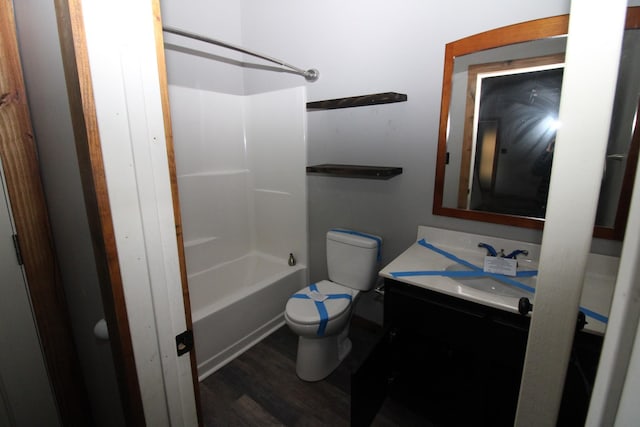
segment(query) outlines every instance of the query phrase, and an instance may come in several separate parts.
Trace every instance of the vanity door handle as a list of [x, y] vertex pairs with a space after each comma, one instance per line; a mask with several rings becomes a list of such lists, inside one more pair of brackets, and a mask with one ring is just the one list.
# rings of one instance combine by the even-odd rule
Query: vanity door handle
[[625, 159], [625, 154], [610, 154], [605, 157], [609, 160], [614, 160], [621, 161]]
[[524, 316], [526, 316], [533, 309], [533, 305], [528, 298], [522, 296], [519, 300], [518, 309], [519, 313]]

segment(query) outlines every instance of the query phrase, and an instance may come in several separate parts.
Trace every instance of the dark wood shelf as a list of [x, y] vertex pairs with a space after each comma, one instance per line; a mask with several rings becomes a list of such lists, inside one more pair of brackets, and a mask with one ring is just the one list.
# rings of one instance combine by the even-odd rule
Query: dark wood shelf
[[399, 167], [371, 166], [340, 164], [320, 164], [322, 165], [307, 166], [306, 170], [308, 174], [312, 174], [350, 178], [361, 178], [370, 179], [387, 180], [402, 173], [403, 169]]
[[393, 92], [385, 92], [387, 93], [382, 93], [358, 96], [311, 102], [307, 102], [307, 110], [321, 110], [347, 108], [392, 103], [407, 101], [407, 95]]

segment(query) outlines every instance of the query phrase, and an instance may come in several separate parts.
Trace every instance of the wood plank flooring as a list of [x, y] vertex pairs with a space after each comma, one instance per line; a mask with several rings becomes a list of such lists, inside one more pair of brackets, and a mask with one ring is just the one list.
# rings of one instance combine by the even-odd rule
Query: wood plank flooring
[[[350, 375], [362, 362], [373, 346], [380, 331], [378, 326], [360, 318], [353, 318], [350, 334], [353, 345], [352, 352], [326, 380], [312, 383], [302, 381], [295, 375], [295, 363], [297, 348], [297, 338], [286, 325], [200, 383], [200, 389], [205, 426], [350, 426]], [[372, 424], [376, 426], [424, 426], [430, 424], [398, 403], [388, 399]]]

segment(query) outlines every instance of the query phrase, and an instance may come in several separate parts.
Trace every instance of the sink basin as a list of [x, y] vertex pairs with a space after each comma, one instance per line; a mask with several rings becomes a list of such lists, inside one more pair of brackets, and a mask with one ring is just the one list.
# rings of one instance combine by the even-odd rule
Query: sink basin
[[[539, 270], [540, 245], [528, 242], [512, 240], [433, 227], [419, 226], [416, 242], [408, 248], [379, 272], [381, 277], [498, 309], [516, 313], [520, 311], [519, 298], [526, 297], [533, 303], [537, 279], [532, 272], [528, 278], [526, 271], [535, 271]], [[605, 332], [619, 265], [619, 258], [592, 253], [589, 254], [580, 303], [580, 308], [589, 319], [584, 329], [601, 335]], [[486, 251], [477, 244], [481, 242], [509, 253], [516, 249], [527, 250], [527, 255], [518, 256], [518, 277], [492, 275], [482, 272]]]
[[[454, 276], [449, 278], [467, 287], [483, 292], [501, 296], [517, 298], [526, 297], [532, 299], [533, 293], [521, 288], [514, 284], [510, 284], [505, 282], [514, 281], [529, 288], [535, 288], [536, 277], [514, 277], [495, 275], [489, 275], [480, 269], [477, 275], [465, 276], [458, 277]], [[475, 270], [460, 264], [456, 263], [445, 268], [445, 271], [474, 272]], [[518, 268], [518, 272], [523, 271], [532, 270], [535, 268]]]

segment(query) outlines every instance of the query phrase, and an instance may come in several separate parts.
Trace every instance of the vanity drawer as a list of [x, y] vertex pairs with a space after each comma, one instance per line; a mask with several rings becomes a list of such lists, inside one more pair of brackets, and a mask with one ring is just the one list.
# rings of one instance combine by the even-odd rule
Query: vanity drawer
[[526, 345], [529, 323], [528, 317], [506, 312], [393, 280], [385, 279], [385, 305], [384, 318], [385, 326], [423, 339], [436, 341], [474, 354], [484, 359], [494, 359], [503, 360], [510, 364], [521, 364]]

